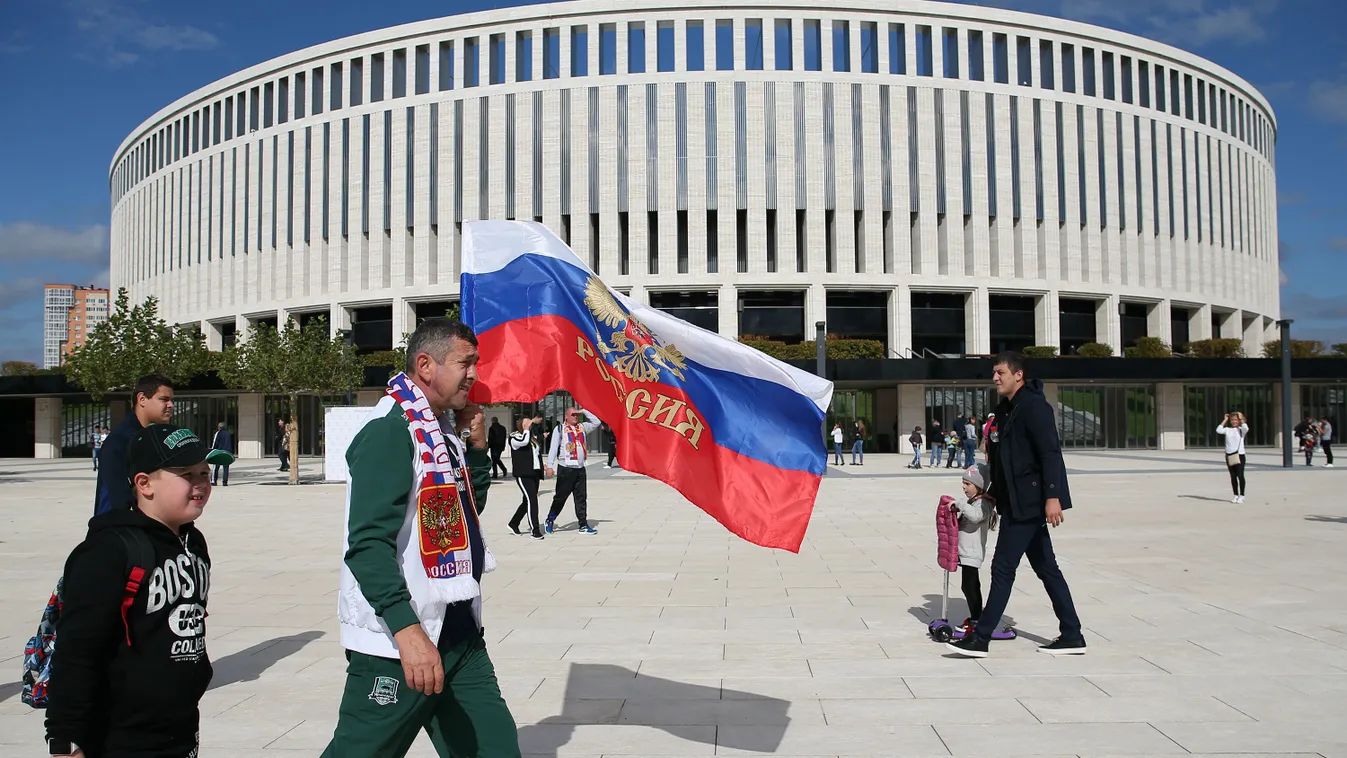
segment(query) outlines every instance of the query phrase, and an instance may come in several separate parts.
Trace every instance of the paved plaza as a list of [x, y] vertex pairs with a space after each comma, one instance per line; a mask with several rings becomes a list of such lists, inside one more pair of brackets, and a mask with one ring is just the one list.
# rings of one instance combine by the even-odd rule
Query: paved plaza
[[[664, 485], [633, 474], [590, 468], [590, 510], [597, 537], [565, 529], [539, 543], [511, 535], [504, 523], [520, 498], [513, 481], [497, 482], [482, 519], [500, 568], [485, 579], [487, 641], [526, 756], [920, 756], [1240, 754], [1347, 756], [1347, 470], [1279, 469], [1279, 453], [1251, 454], [1247, 503], [1234, 506], [1219, 451], [1068, 453], [1075, 507], [1053, 536], [1086, 629], [1089, 655], [1053, 659], [1034, 650], [1056, 634], [1056, 622], [1041, 586], [1025, 563], [1008, 610], [1022, 638], [994, 645], [985, 661], [957, 659], [926, 637], [926, 623], [939, 613], [942, 574], [935, 564], [934, 505], [959, 488], [956, 470], [906, 471], [907, 456], [869, 456], [864, 467], [830, 468], [800, 555], [760, 548], [731, 535]], [[230, 488], [216, 488], [202, 521], [214, 562], [207, 643], [217, 671], [202, 705], [203, 756], [317, 756], [332, 734], [345, 671], [335, 615], [344, 491], [341, 485], [284, 486], [272, 460], [237, 464]], [[80, 540], [91, 512], [94, 475], [86, 461], [2, 460], [0, 481], [0, 756], [43, 756], [42, 716], [19, 700], [20, 656], [70, 548]], [[950, 616], [966, 615], [955, 581]], [[434, 755], [423, 736], [412, 755]], [[305, 473], [317, 478], [319, 462], [305, 460]]]

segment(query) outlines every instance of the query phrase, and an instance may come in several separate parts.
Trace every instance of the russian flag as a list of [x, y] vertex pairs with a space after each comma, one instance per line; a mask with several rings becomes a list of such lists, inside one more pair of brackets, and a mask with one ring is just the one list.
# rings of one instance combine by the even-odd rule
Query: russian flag
[[471, 397], [477, 403], [532, 402], [562, 388], [615, 429], [618, 456], [624, 468], [663, 481], [736, 534], [757, 545], [799, 552], [827, 462], [821, 427], [833, 390], [832, 383], [766, 356], [756, 350], [632, 300], [606, 286], [570, 248], [540, 223], [507, 221], [471, 221], [463, 224], [461, 314], [479, 338], [479, 378]]

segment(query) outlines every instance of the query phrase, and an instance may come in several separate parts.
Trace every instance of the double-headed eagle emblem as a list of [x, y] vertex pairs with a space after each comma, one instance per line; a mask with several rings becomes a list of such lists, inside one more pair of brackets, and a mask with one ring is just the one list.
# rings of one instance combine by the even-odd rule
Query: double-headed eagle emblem
[[674, 345], [664, 343], [635, 318], [628, 313], [597, 278], [590, 277], [586, 285], [585, 303], [597, 321], [613, 329], [607, 342], [598, 341], [597, 348], [606, 356], [614, 356], [612, 363], [614, 368], [629, 379], [639, 382], [653, 382], [659, 379], [661, 369], [667, 370], [680, 380], [684, 379], [683, 369], [687, 367], [685, 359]]

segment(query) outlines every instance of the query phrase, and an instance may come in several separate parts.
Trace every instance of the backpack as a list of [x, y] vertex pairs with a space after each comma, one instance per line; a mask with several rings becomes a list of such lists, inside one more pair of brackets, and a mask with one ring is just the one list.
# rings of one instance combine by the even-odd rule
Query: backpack
[[[46, 708], [49, 700], [48, 684], [51, 674], [56, 643], [56, 633], [63, 605], [63, 576], [58, 582], [42, 614], [37, 633], [26, 643], [22, 663], [23, 667], [21, 700], [36, 710]], [[143, 531], [135, 528], [117, 528], [110, 530], [121, 539], [126, 549], [127, 561], [127, 578], [121, 602], [121, 616], [128, 646], [131, 644], [128, 619], [128, 614], [148, 569], [155, 563], [153, 549]]]

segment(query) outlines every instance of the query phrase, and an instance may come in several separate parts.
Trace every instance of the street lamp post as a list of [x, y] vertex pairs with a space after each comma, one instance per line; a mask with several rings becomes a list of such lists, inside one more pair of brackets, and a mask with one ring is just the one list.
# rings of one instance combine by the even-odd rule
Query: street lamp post
[[1291, 442], [1293, 434], [1292, 403], [1292, 378], [1291, 347], [1292, 343], [1290, 327], [1294, 320], [1284, 319], [1277, 322], [1280, 328], [1281, 361], [1282, 377], [1281, 383], [1282, 399], [1282, 432], [1283, 468], [1289, 468], [1293, 466], [1292, 457], [1293, 451]]
[[816, 331], [816, 354], [817, 368], [816, 372], [821, 378], [826, 378], [826, 322], [822, 321], [818, 321], [815, 325]]

